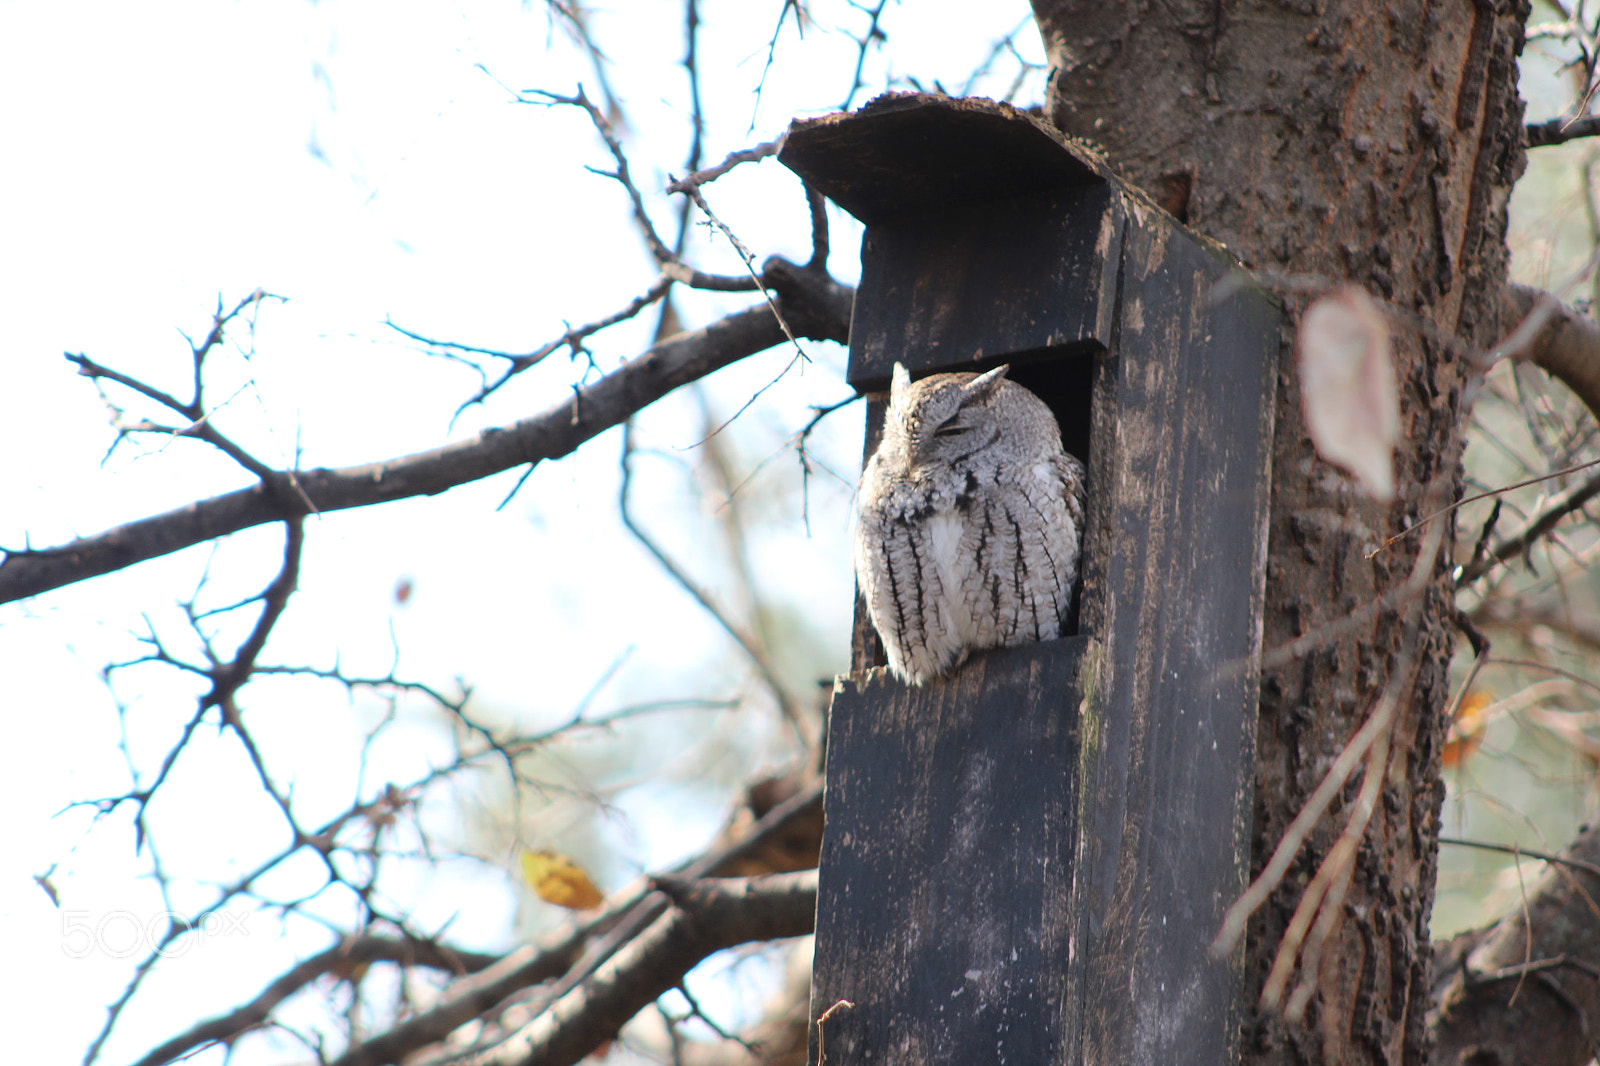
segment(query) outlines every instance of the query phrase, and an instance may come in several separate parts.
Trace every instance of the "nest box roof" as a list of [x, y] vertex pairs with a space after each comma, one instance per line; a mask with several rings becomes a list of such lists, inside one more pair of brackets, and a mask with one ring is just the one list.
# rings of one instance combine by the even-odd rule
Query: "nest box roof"
[[960, 99], [924, 93], [897, 93], [880, 96], [857, 111], [792, 122], [778, 159], [819, 191], [868, 225], [902, 214], [1104, 182], [1108, 173], [1102, 161], [1039, 119], [1010, 105], [982, 99]]

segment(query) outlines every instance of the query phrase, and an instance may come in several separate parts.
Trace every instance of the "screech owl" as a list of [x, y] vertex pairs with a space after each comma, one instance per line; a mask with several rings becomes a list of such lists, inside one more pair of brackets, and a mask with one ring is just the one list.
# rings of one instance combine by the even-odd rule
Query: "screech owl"
[[1052, 639], [1060, 636], [1077, 576], [1084, 515], [1084, 464], [1063, 450], [1058, 423], [1045, 403], [1025, 388], [1006, 379], [1007, 365], [983, 373], [937, 374], [913, 383], [903, 365], [895, 364], [882, 441], [864, 469], [858, 494], [854, 562], [861, 595], [886, 649], [891, 673], [916, 686], [952, 672], [973, 651]]

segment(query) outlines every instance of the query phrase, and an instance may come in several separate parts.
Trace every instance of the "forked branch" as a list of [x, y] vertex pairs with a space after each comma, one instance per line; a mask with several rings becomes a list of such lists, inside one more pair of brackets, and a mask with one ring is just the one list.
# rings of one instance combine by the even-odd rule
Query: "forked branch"
[[[11, 602], [264, 523], [437, 493], [511, 469], [570, 454], [582, 443], [615, 426], [673, 390], [753, 354], [784, 343], [787, 337], [767, 305], [757, 305], [700, 329], [672, 336], [542, 414], [438, 448], [361, 466], [295, 472], [291, 489], [267, 483], [208, 499], [48, 549], [10, 551], [0, 566], [0, 603]], [[820, 272], [773, 257], [763, 266], [762, 281], [771, 287], [791, 331], [808, 338], [847, 342], [853, 291]]]

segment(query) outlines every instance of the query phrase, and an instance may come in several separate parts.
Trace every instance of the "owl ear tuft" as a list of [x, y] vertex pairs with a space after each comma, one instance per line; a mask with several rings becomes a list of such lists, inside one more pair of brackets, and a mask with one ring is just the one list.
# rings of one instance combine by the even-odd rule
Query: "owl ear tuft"
[[896, 361], [893, 367], [891, 383], [891, 403], [896, 402], [901, 399], [911, 386], [911, 381], [909, 373], [902, 363]]
[[963, 386], [962, 393], [963, 402], [967, 402], [990, 395], [1005, 377], [1010, 368], [1008, 364], [1003, 364], [988, 371], [978, 376]]

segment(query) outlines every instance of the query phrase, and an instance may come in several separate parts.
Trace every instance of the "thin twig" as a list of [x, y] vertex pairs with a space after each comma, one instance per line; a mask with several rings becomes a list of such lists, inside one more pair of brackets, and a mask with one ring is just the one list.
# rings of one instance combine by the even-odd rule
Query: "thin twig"
[[[840, 108], [841, 111], [848, 111], [853, 105], [856, 95], [863, 87], [862, 76], [867, 53], [873, 43], [887, 41], [887, 36], [879, 25], [882, 14], [890, 0], [879, 0], [875, 8], [869, 11], [869, 22], [866, 31], [856, 39], [858, 51], [850, 88]], [[867, 10], [864, 6], [856, 5], [859, 10]]]
[[1490, 851], [1515, 856], [1522, 856], [1583, 871], [1600, 879], [1600, 865], [1547, 852], [1515, 845], [1509, 845], [1458, 837], [1441, 836], [1437, 839], [1441, 845], [1457, 846]]
[[790, 10], [794, 10], [798, 35], [803, 39], [805, 13], [800, 0], [783, 0], [778, 20], [770, 39], [764, 64], [754, 92], [754, 100], [747, 134], [754, 131], [757, 115], [764, 91], [765, 81], [773, 65], [779, 37]]
[[[744, 263], [748, 272], [758, 286], [762, 286], [762, 277], [756, 266], [754, 255], [722, 220], [713, 213], [698, 188], [691, 187], [685, 191], [709, 221], [721, 231]], [[809, 357], [785, 318], [772, 293], [765, 287], [760, 288], [778, 324], [797, 352], [799, 357], [809, 362]]]
[[670, 181], [666, 188], [668, 193], [686, 193], [714, 181], [743, 163], [754, 162], [773, 156], [782, 150], [784, 137], [746, 148], [730, 152], [721, 163], [689, 174], [683, 178]]
[[1355, 769], [1392, 726], [1399, 695], [1399, 684], [1409, 673], [1410, 654], [1407, 654], [1391, 671], [1389, 683], [1366, 720], [1340, 752], [1312, 794], [1287, 828], [1265, 867], [1243, 894], [1228, 908], [1220, 929], [1211, 945], [1212, 953], [1219, 957], [1228, 955], [1243, 936], [1248, 919], [1275, 891], [1301, 847]]
[[745, 653], [762, 677], [786, 721], [804, 737], [806, 732], [798, 710], [793, 704], [779, 680], [764, 651], [752, 637], [743, 632], [709, 596], [654, 540], [638, 523], [630, 505], [632, 478], [632, 460], [635, 453], [632, 438], [632, 420], [624, 423], [623, 445], [621, 464], [622, 482], [619, 494], [621, 516], [625, 527], [656, 560], [675, 582], [694, 599]]
[[[1393, 730], [1392, 707], [1388, 726], [1381, 731], [1366, 761], [1366, 769], [1356, 801], [1340, 834], [1303, 893], [1289, 930], [1293, 930], [1302, 912], [1316, 914], [1316, 920], [1301, 959], [1301, 979], [1285, 1007], [1284, 1015], [1293, 1024], [1301, 1021], [1310, 998], [1319, 986], [1322, 951], [1343, 914], [1343, 902], [1354, 874], [1357, 851], [1372, 816], [1388, 768]], [[1294, 959], [1301, 945], [1287, 930], [1280, 944], [1270, 976], [1260, 999], [1264, 1008], [1275, 1007], [1294, 968]]]
[[[641, 192], [632, 178], [626, 154], [610, 122], [602, 111], [588, 98], [580, 84], [574, 96], [566, 96], [547, 90], [528, 90], [517, 94], [519, 101], [525, 103], [539, 103], [575, 106], [585, 111], [613, 157], [615, 168], [612, 172], [590, 168], [594, 173], [616, 180], [627, 193], [635, 221], [652, 255], [658, 263], [663, 264], [676, 259], [671, 250], [659, 236], [644, 204]], [[538, 102], [527, 97], [543, 97]]]
[[1470, 496], [1438, 509], [1413, 523], [1385, 540], [1365, 556], [1369, 560], [1395, 543], [1421, 527], [1464, 506], [1481, 500], [1495, 497], [1516, 489], [1523, 488], [1576, 473], [1600, 464], [1599, 458], [1560, 470], [1499, 487]]
[[[1600, 473], [1558, 495], [1549, 504], [1514, 533], [1498, 544], [1493, 550], [1466, 567], [1456, 579], [1456, 587], [1460, 588], [1480, 578], [1495, 566], [1520, 556], [1568, 515], [1580, 509], [1600, 494]], [[1592, 466], [1592, 462], [1534, 480], [1543, 480]], [[1478, 500], [1522, 485], [1504, 487], [1472, 498]]]
[[[1533, 928], [1525, 883], [1522, 872], [1520, 856], [1513, 861], [1517, 877], [1521, 907], [1523, 927], [1531, 932]], [[1522, 964], [1523, 972], [1519, 977], [1506, 1006], [1514, 1006], [1524, 985], [1528, 966], [1531, 961], [1531, 956], [1533, 937], [1529, 935], [1523, 938], [1523, 957]]]

